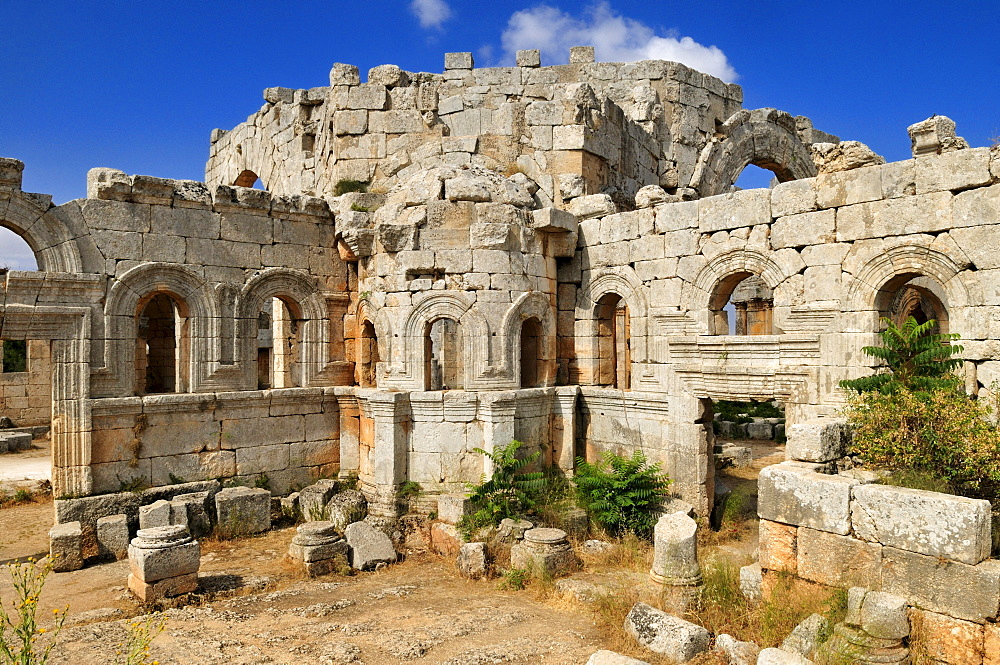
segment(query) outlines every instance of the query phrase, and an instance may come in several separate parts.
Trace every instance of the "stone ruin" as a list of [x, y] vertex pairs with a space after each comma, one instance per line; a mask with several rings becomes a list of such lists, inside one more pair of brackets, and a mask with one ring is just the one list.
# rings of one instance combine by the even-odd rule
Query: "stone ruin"
[[[373, 68], [363, 84], [356, 66], [336, 64], [328, 85], [304, 90], [268, 88], [263, 107], [234, 129], [212, 131], [205, 183], [128, 174], [107, 167], [90, 170], [86, 198], [55, 206], [49, 196], [22, 191], [22, 162], [0, 159], [0, 223], [21, 235], [34, 251], [40, 270], [4, 272], [0, 336], [48, 350], [53, 479], [58, 522], [77, 521], [73, 498], [212, 479], [262, 483], [281, 494], [322, 477], [356, 478], [375, 517], [391, 518], [401, 511], [396, 490], [411, 480], [429, 496], [459, 491], [489, 471], [489, 460], [476, 452], [520, 439], [546, 463], [571, 472], [575, 458], [641, 450], [673, 477], [677, 494], [705, 516], [713, 503], [713, 399], [783, 402], [789, 426], [836, 413], [844, 402], [837, 381], [869, 372], [861, 347], [874, 342], [880, 316], [930, 318], [963, 337], [966, 383], [973, 393], [1000, 377], [1000, 259], [993, 229], [1000, 219], [1000, 154], [993, 148], [968, 148], [948, 119], [938, 116], [910, 127], [914, 158], [889, 164], [862, 144], [818, 131], [807, 118], [768, 108], [743, 109], [741, 88], [672, 62], [598, 63], [586, 48], [574, 50], [569, 65], [541, 66], [537, 51], [519, 52], [517, 67], [474, 68], [470, 53], [447, 53], [443, 74], [413, 73], [389, 64]], [[779, 183], [768, 189], [736, 190], [733, 183], [750, 163], [771, 170]], [[125, 511], [91, 505], [92, 521]]]

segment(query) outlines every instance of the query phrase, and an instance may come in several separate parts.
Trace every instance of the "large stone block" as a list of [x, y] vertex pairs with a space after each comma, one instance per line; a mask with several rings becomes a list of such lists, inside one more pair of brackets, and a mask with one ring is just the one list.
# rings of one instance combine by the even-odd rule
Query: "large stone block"
[[797, 543], [798, 527], [791, 525], [787, 525], [762, 519], [759, 523], [759, 560], [761, 567], [767, 570], [791, 572], [793, 574], [797, 572]]
[[862, 539], [909, 551], [974, 565], [989, 557], [992, 545], [991, 534], [991, 506], [988, 501], [899, 487], [880, 485], [859, 485], [853, 488], [851, 510], [852, 525], [857, 536]]
[[375, 568], [378, 564], [386, 564], [395, 562], [396, 554], [391, 541], [387, 535], [365, 522], [356, 522], [346, 527], [345, 534], [349, 549], [349, 561], [352, 567], [359, 570], [367, 570]]
[[590, 656], [586, 665], [649, 665], [648, 662], [636, 659], [614, 652], [606, 650], [599, 650]]
[[[910, 612], [913, 637], [910, 643], [916, 652], [934, 660], [930, 662], [943, 663], [950, 665], [983, 665], [984, 635], [984, 626], [936, 613], [913, 608]], [[929, 662], [925, 660], [919, 662]]]
[[52, 563], [52, 569], [57, 572], [64, 572], [77, 570], [83, 567], [83, 534], [80, 522], [68, 522], [53, 526], [49, 531], [50, 549], [50, 559]]
[[368, 502], [362, 493], [356, 490], [347, 490], [336, 494], [326, 503], [326, 510], [327, 518], [337, 531], [343, 532], [349, 524], [363, 520], [368, 514]]
[[869, 543], [847, 536], [836, 535], [803, 527], [799, 529], [797, 542], [798, 548], [798, 575], [805, 579], [831, 586], [842, 587], [861, 586], [866, 588], [877, 589], [881, 587], [882, 548], [878, 543]]
[[771, 224], [770, 195], [769, 190], [743, 190], [743, 191], [704, 198], [699, 200], [699, 230], [704, 233]]
[[786, 459], [813, 462], [826, 462], [842, 457], [845, 453], [849, 435], [846, 422], [838, 419], [818, 419], [790, 425], [787, 430]]
[[776, 648], [765, 648], [760, 653], [756, 662], [759, 665], [813, 665], [813, 661], [808, 659], [797, 653], [791, 652]]
[[97, 520], [96, 531], [99, 556], [105, 560], [120, 560], [126, 558], [130, 539], [128, 520], [127, 516], [123, 514], [102, 517]]
[[446, 523], [456, 525], [467, 514], [471, 512], [472, 505], [470, 500], [463, 495], [447, 495], [443, 494], [438, 497], [437, 505], [438, 507], [438, 519]]
[[230, 538], [259, 533], [270, 529], [270, 494], [267, 490], [242, 487], [232, 487], [221, 490], [215, 497], [217, 521], [217, 530], [221, 537]]
[[974, 566], [914, 553], [890, 547], [883, 547], [882, 591], [905, 597], [909, 603], [918, 607], [969, 621], [981, 622], [996, 617], [1000, 608], [1000, 561], [988, 560]]
[[148, 529], [140, 529], [128, 548], [128, 553], [131, 575], [143, 583], [151, 583], [170, 578], [196, 573], [200, 566], [200, 545], [188, 535], [186, 528], [179, 526], [167, 526]]
[[476, 542], [472, 543], [466, 543], [462, 545], [459, 551], [457, 559], [457, 564], [460, 574], [464, 577], [472, 579], [477, 579], [485, 577], [488, 571], [487, 564], [488, 564], [486, 543], [482, 542]]
[[760, 472], [759, 481], [758, 513], [762, 519], [812, 528], [842, 535], [850, 533], [850, 505], [851, 489], [858, 481], [838, 476], [820, 474], [791, 462], [783, 463], [767, 467]]
[[710, 633], [702, 627], [661, 611], [643, 603], [636, 603], [625, 618], [625, 630], [641, 645], [657, 653], [662, 654], [679, 663], [685, 663], [708, 650], [710, 641]]

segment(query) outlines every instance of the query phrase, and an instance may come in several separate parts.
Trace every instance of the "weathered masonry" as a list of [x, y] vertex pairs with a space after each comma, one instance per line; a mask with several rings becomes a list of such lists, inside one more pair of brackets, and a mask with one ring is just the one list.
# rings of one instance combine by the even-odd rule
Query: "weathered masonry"
[[[861, 144], [817, 131], [807, 119], [771, 109], [743, 110], [741, 89], [672, 62], [595, 63], [592, 49], [579, 48], [568, 65], [541, 68], [537, 52], [519, 52], [517, 67], [475, 69], [470, 54], [446, 54], [444, 74], [410, 73], [390, 65], [373, 68], [363, 84], [356, 67], [335, 64], [328, 88], [265, 90], [266, 105], [232, 131], [214, 130], [205, 183], [132, 176], [108, 168], [90, 171], [87, 198], [53, 207], [50, 197], [21, 191], [21, 162], [0, 160], [0, 223], [22, 235], [35, 251], [40, 271], [5, 273], [0, 339], [49, 345], [54, 484], [57, 496], [113, 492], [130, 485], [266, 475], [275, 491], [328, 474], [357, 475], [376, 512], [395, 513], [394, 489], [411, 479], [430, 492], [458, 490], [490, 469], [476, 449], [523, 440], [549, 463], [571, 471], [575, 457], [640, 448], [669, 471], [678, 492], [705, 513], [713, 497], [712, 400], [776, 399], [785, 403], [790, 424], [835, 413], [842, 401], [837, 382], [868, 371], [860, 347], [873, 342], [879, 316], [934, 318], [964, 338], [967, 382], [973, 392], [1000, 376], [1000, 251], [1000, 152], [965, 145], [947, 118], [935, 117], [910, 128], [915, 158], [889, 165]], [[733, 184], [748, 163], [772, 170], [779, 182], [771, 189], [733, 191]]]

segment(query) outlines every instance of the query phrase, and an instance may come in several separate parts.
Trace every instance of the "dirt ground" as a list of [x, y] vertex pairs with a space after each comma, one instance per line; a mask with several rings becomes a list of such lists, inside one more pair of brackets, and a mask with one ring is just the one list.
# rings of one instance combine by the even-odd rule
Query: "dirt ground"
[[[522, 591], [501, 591], [497, 580], [469, 581], [457, 576], [453, 560], [417, 548], [400, 563], [372, 573], [306, 579], [283, 558], [295, 529], [284, 527], [255, 538], [229, 541], [204, 540], [199, 584], [212, 593], [166, 612], [166, 629], [152, 644], [151, 655], [163, 665], [266, 664], [284, 665], [395, 664], [404, 663], [474, 665], [493, 663], [581, 664], [598, 648], [621, 648], [591, 606], [537, 585]], [[126, 591], [127, 561], [85, 567], [79, 571], [49, 575], [40, 604], [41, 615], [50, 617], [53, 609], [69, 608], [70, 617], [49, 662], [55, 665], [114, 662], [114, 650], [126, 635], [127, 619], [145, 612]], [[50, 500], [0, 508], [0, 560], [44, 552], [53, 514]], [[739, 442], [752, 447], [755, 461], [749, 469], [723, 469], [718, 477], [732, 489], [738, 488], [755, 502], [757, 474], [761, 467], [783, 460], [783, 447], [769, 443]], [[730, 539], [724, 532], [713, 538], [713, 555], [725, 554], [744, 564], [756, 548], [756, 521], [752, 520]], [[573, 577], [598, 584], [608, 579], [608, 571], [587, 568]], [[13, 596], [8, 575], [0, 575], [0, 597], [7, 604]], [[628, 584], [645, 585], [646, 574], [632, 570], [625, 575]], [[627, 650], [654, 663], [662, 661], [636, 648]]]

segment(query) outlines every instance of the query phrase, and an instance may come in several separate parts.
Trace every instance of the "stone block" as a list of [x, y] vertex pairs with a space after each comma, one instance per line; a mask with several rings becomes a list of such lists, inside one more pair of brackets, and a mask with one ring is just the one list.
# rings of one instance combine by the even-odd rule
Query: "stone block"
[[904, 550], [974, 565], [989, 557], [992, 545], [991, 532], [991, 504], [987, 501], [945, 494], [884, 485], [859, 485], [854, 487], [851, 513], [853, 530], [859, 538]]
[[882, 591], [905, 597], [909, 604], [969, 621], [982, 622], [996, 617], [1000, 608], [1000, 561], [988, 560], [974, 566], [910, 552], [890, 547], [883, 547]]
[[121, 514], [103, 517], [97, 519], [96, 532], [99, 557], [104, 560], [120, 560], [127, 557], [130, 538], [128, 519], [126, 515]]
[[593, 194], [575, 198], [570, 201], [568, 208], [569, 212], [581, 220], [604, 216], [616, 213], [616, 207], [609, 195], [605, 194]]
[[654, 559], [650, 573], [651, 579], [658, 584], [681, 585], [694, 585], [700, 583], [701, 573], [697, 557], [697, 523], [690, 517], [680, 512], [666, 513], [658, 519], [654, 531]]
[[198, 586], [198, 574], [194, 573], [168, 578], [150, 583], [144, 582], [131, 573], [127, 577], [128, 588], [143, 602], [150, 603], [165, 598], [178, 596], [196, 591]]
[[830, 586], [844, 587], [859, 586], [875, 589], [881, 588], [882, 558], [882, 546], [876, 543], [870, 543], [847, 536], [835, 535], [827, 532], [801, 527], [798, 532], [797, 542], [798, 558], [797, 570], [799, 577]]
[[757, 665], [813, 665], [813, 661], [806, 658], [797, 653], [791, 652], [776, 648], [764, 648], [759, 654], [757, 661]]
[[910, 626], [907, 611], [907, 604], [904, 598], [894, 595], [877, 591], [871, 591], [866, 593], [860, 609], [860, 626], [865, 632], [874, 637], [882, 639], [895, 639], [902, 640], [910, 635]]
[[586, 665], [649, 665], [649, 663], [614, 652], [606, 650], [599, 650], [590, 656]]
[[625, 629], [640, 645], [679, 663], [686, 663], [709, 649], [710, 633], [702, 627], [661, 611], [643, 603], [636, 603], [625, 618]]
[[327, 519], [337, 531], [343, 532], [349, 524], [363, 520], [368, 515], [368, 502], [362, 493], [356, 490], [347, 490], [336, 494], [326, 503], [326, 511]]
[[772, 212], [775, 217], [783, 217], [816, 210], [817, 202], [814, 178], [807, 178], [777, 184], [771, 191], [771, 204]]
[[739, 579], [741, 593], [748, 599], [755, 602], [762, 600], [762, 587], [763, 581], [761, 564], [757, 563], [746, 566], [740, 568]]
[[754, 440], [773, 440], [773, 425], [766, 422], [752, 422], [747, 424], [747, 437]]
[[840, 458], [845, 454], [849, 435], [846, 422], [838, 419], [817, 419], [811, 421], [796, 423], [787, 427], [786, 459], [813, 462], [825, 462]]
[[789, 247], [796, 247], [834, 242], [836, 237], [835, 213], [833, 209], [804, 213], [778, 218], [773, 225], [770, 238], [772, 247], [778, 249]]
[[850, 506], [851, 490], [858, 481], [838, 476], [819, 474], [790, 462], [785, 462], [767, 467], [760, 472], [759, 481], [758, 513], [761, 518], [771, 521], [797, 525], [844, 535], [850, 532]]
[[460, 574], [464, 577], [472, 579], [479, 579], [485, 577], [488, 571], [487, 566], [487, 555], [486, 544], [482, 542], [475, 542], [461, 544], [457, 559], [457, 564]]
[[567, 533], [568, 538], [578, 541], [583, 541], [589, 535], [589, 516], [586, 510], [579, 508], [569, 508], [560, 514], [558, 521], [558, 527]]
[[540, 51], [537, 49], [530, 49], [528, 50], [517, 50], [515, 55], [516, 61], [516, 65], [519, 67], [530, 67], [532, 68], [541, 66]]
[[138, 512], [139, 516], [139, 529], [147, 529], [157, 527], [172, 525], [171, 516], [171, 505], [169, 501], [165, 500], [159, 500], [152, 503], [140, 507]]
[[712, 233], [717, 231], [771, 224], [771, 219], [769, 190], [743, 190], [743, 191], [704, 198], [698, 201], [699, 230], [703, 233]]
[[431, 545], [433, 550], [439, 554], [450, 557], [459, 555], [462, 543], [462, 538], [457, 529], [453, 525], [440, 522], [436, 522], [431, 527]]
[[595, 48], [592, 46], [576, 46], [570, 47], [569, 60], [570, 64], [583, 64], [595, 62]]
[[331, 522], [316, 521], [299, 525], [289, 547], [289, 556], [306, 564], [318, 562], [342, 556], [347, 561], [348, 547], [347, 542], [341, 537], [339, 532]]
[[782, 650], [798, 654], [805, 657], [810, 657], [816, 650], [819, 644], [821, 636], [830, 627], [826, 618], [819, 614], [814, 613], [798, 624], [780, 645]]
[[454, 525], [457, 525], [462, 518], [471, 512], [472, 506], [471, 501], [463, 495], [449, 495], [443, 494], [438, 497], [437, 505], [438, 519], [443, 522]]
[[221, 490], [215, 497], [218, 534], [225, 539], [258, 533], [271, 529], [270, 513], [271, 493], [263, 489], [240, 487], [232, 487]]
[[984, 626], [933, 612], [912, 608], [909, 613], [912, 626], [911, 647], [917, 652], [937, 662], [953, 665], [979, 665], [983, 664], [984, 638]]
[[453, 52], [451, 53], [445, 53], [444, 60], [444, 70], [463, 69], [471, 69], [475, 66], [472, 52]]
[[176, 495], [171, 501], [171, 523], [187, 525], [189, 531], [194, 538], [199, 538], [209, 535], [212, 530], [213, 521], [211, 512], [212, 506], [212, 492], [204, 491]]
[[568, 541], [564, 531], [552, 528], [536, 528], [525, 531], [523, 540], [511, 547], [511, 566], [529, 571], [534, 575], [541, 577], [553, 577], [567, 572], [578, 566], [579, 562]]
[[82, 569], [83, 565], [83, 532], [80, 522], [68, 522], [54, 525], [49, 531], [50, 549], [49, 554], [53, 571], [58, 572], [65, 572]]
[[714, 652], [722, 654], [729, 665], [755, 665], [761, 648], [753, 642], [745, 642], [737, 640], [730, 635], [723, 633], [716, 637], [713, 647]]
[[306, 487], [299, 491], [298, 506], [303, 518], [307, 521], [324, 521], [328, 520], [327, 504], [337, 492], [339, 485], [337, 481], [329, 479], [322, 479], [312, 485]]
[[961, 150], [923, 157], [915, 161], [915, 181], [917, 194], [937, 191], [963, 189], [989, 184], [991, 177], [989, 169], [990, 147]]
[[128, 553], [131, 575], [141, 582], [151, 583], [173, 577], [177, 577], [198, 572], [200, 565], [200, 544], [191, 538], [186, 529], [181, 526], [175, 525], [145, 529], [140, 529], [128, 548]]
[[381, 564], [388, 564], [396, 561], [396, 553], [388, 536], [366, 522], [356, 522], [349, 525], [344, 531], [349, 548], [348, 556], [350, 565], [357, 570], [370, 570]]

